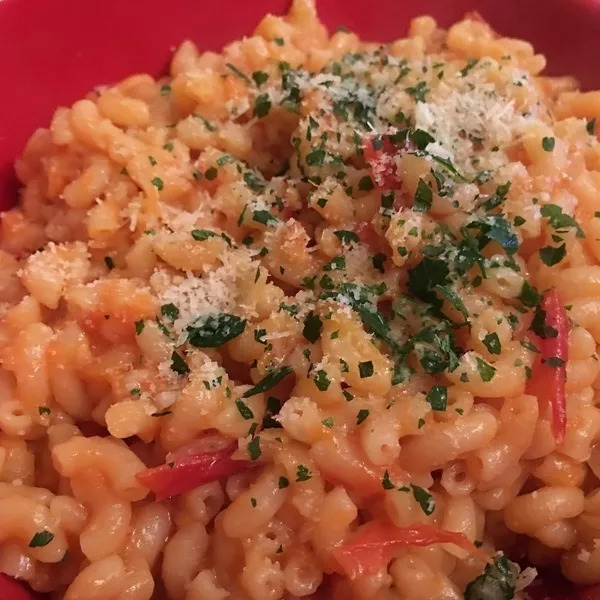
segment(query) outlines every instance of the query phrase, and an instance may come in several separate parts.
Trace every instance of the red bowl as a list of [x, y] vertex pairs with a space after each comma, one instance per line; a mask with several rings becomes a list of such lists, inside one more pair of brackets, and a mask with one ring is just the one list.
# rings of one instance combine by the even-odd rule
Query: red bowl
[[[16, 181], [12, 164], [35, 129], [48, 124], [55, 108], [73, 102], [96, 85], [114, 82], [133, 72], [148, 72], [158, 75], [165, 69], [174, 47], [189, 37], [202, 49], [218, 49], [229, 41], [250, 33], [265, 12], [282, 13], [290, 0], [222, 0], [214, 3], [195, 0], [0, 0], [0, 80], [3, 90], [0, 96], [0, 209], [15, 202]], [[415, 2], [404, 0], [378, 0], [375, 11], [370, 0], [318, 0], [319, 13], [331, 29], [342, 24], [373, 40], [389, 41], [403, 35], [411, 18], [420, 14], [432, 14], [443, 25], [448, 25], [470, 11], [476, 10], [501, 33], [529, 40], [548, 57], [550, 74], [574, 74], [586, 88], [600, 87], [600, 70], [594, 57], [600, 56], [600, 0], [422, 0]]]
[[[202, 49], [218, 49], [228, 42], [250, 32], [266, 12], [281, 13], [287, 9], [290, 0], [224, 0], [213, 2], [197, 0], [23, 0], [0, 0], [0, 83], [0, 210], [15, 203], [17, 186], [13, 163], [35, 128], [48, 125], [55, 107], [72, 103], [96, 85], [111, 83], [138, 71], [158, 75], [165, 71], [174, 48], [185, 39], [192, 39]], [[576, 75], [584, 88], [600, 88], [600, 71], [596, 59], [600, 54], [600, 0], [386, 0], [378, 0], [375, 6], [371, 0], [318, 0], [319, 14], [331, 30], [342, 24], [370, 40], [390, 41], [405, 34], [410, 19], [421, 14], [432, 14], [444, 27], [461, 18], [466, 12], [477, 11], [502, 34], [528, 40], [549, 59], [547, 73]], [[564, 599], [565, 593], [555, 585], [538, 588], [539, 598], [548, 598], [548, 587]]]

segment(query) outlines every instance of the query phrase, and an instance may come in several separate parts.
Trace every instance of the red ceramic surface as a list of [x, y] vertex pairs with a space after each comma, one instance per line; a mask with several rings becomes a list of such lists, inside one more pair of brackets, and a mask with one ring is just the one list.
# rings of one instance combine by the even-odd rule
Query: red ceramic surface
[[[71, 103], [96, 85], [114, 82], [131, 73], [143, 71], [158, 75], [165, 69], [175, 46], [188, 37], [202, 49], [218, 49], [229, 41], [250, 32], [265, 12], [283, 13], [290, 0], [0, 0], [0, 209], [11, 205], [16, 200], [16, 181], [12, 165], [30, 135], [37, 127], [47, 125], [56, 106]], [[586, 89], [600, 87], [600, 0], [376, 0], [318, 0], [320, 16], [331, 29], [343, 24], [369, 39], [387, 41], [397, 38], [406, 32], [408, 21], [419, 14], [431, 14], [443, 25], [448, 25], [470, 11], [476, 10], [502, 34], [527, 39], [548, 57], [550, 74], [574, 74]], [[540, 587], [540, 598], [549, 598], [548, 587], [557, 590], [561, 586], [550, 585]], [[562, 589], [557, 595], [564, 598]]]
[[[12, 164], [35, 128], [48, 124], [55, 106], [71, 103], [96, 85], [114, 82], [129, 74], [142, 71], [158, 74], [166, 67], [173, 48], [184, 39], [191, 38], [203, 49], [218, 49], [228, 41], [250, 32], [265, 12], [281, 13], [287, 8], [288, 0], [0, 0], [0, 177], [0, 208], [14, 202], [16, 185]], [[430, 13], [446, 26], [469, 11], [477, 10], [501, 33], [529, 40], [548, 57], [550, 74], [575, 74], [586, 88], [600, 87], [600, 68], [596, 59], [600, 54], [600, 0], [376, 0], [318, 0], [319, 13], [330, 28], [343, 24], [367, 38], [388, 41], [405, 33], [409, 19], [419, 14]]]

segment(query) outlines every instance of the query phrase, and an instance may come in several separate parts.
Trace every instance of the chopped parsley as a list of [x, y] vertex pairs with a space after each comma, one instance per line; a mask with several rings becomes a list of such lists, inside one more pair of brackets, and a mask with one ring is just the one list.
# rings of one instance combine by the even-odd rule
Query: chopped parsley
[[55, 538], [54, 534], [46, 530], [44, 530], [39, 532], [35, 533], [28, 545], [31, 548], [45, 547], [47, 545]]
[[427, 402], [431, 405], [432, 409], [436, 411], [445, 411], [447, 407], [447, 387], [440, 385], [433, 385], [426, 397]]
[[548, 266], [552, 266], [562, 261], [566, 254], [566, 244], [564, 243], [556, 247], [550, 246], [543, 247], [539, 251], [539, 255], [542, 262]]
[[193, 239], [197, 241], [205, 241], [210, 238], [216, 237], [216, 234], [212, 231], [204, 229], [194, 229], [191, 233]]
[[343, 243], [348, 244], [354, 243], [358, 243], [360, 240], [359, 236], [353, 231], [347, 230], [338, 230], [334, 231], [334, 235]]
[[331, 429], [334, 425], [334, 421], [332, 417], [328, 417], [328, 418], [322, 420], [322, 424], [326, 427]]
[[591, 135], [595, 135], [595, 130], [596, 118], [592, 118], [591, 120], [587, 122], [586, 127], [587, 132]]
[[361, 409], [358, 411], [357, 418], [357, 422], [356, 420], [357, 425], [359, 425], [365, 421], [368, 417], [370, 413], [370, 410], [366, 409]]
[[252, 73], [252, 78], [257, 86], [259, 86], [265, 83], [269, 78], [269, 76], [266, 72], [262, 71], [256, 71]]
[[247, 83], [250, 84], [252, 83], [250, 79], [247, 75], [240, 70], [234, 65], [230, 63], [226, 63], [226, 67], [230, 69], [235, 75]]
[[543, 137], [542, 142], [542, 147], [546, 152], [550, 152], [554, 150], [555, 144], [555, 138], [553, 137]]
[[186, 328], [187, 336], [187, 341], [193, 346], [203, 348], [212, 348], [219, 347], [231, 340], [237, 337], [245, 330], [246, 324], [246, 319], [227, 313], [212, 313], [193, 320]]
[[247, 449], [251, 460], [254, 461], [258, 459], [262, 455], [262, 450], [260, 444], [260, 437], [256, 435], [247, 445]]
[[169, 320], [174, 321], [179, 317], [180, 312], [177, 306], [172, 303], [168, 303], [161, 306], [161, 314], [169, 319]]
[[435, 501], [432, 495], [425, 489], [421, 487], [415, 485], [411, 483], [410, 486], [412, 490], [414, 498], [419, 504], [425, 515], [429, 515], [433, 513], [435, 509]]
[[426, 102], [426, 95], [429, 91], [425, 81], [419, 81], [415, 86], [411, 87], [405, 89], [406, 93], [410, 95], [414, 98], [416, 102]]
[[180, 354], [173, 350], [171, 357], [171, 369], [175, 372], [180, 375], [184, 375], [190, 372], [189, 367], [184, 359]]
[[501, 352], [501, 343], [498, 336], [496, 332], [493, 332], [486, 335], [482, 341], [485, 346], [490, 354], [499, 355]]
[[282, 366], [281, 368], [275, 369], [268, 374], [255, 385], [243, 394], [243, 398], [247, 398], [266, 391], [272, 388], [276, 385], [288, 375], [292, 373], [293, 371], [292, 367], [288, 366]]
[[476, 358], [477, 369], [481, 378], [483, 382], [488, 382], [492, 380], [494, 376], [496, 371], [495, 367], [494, 367], [479, 357]]
[[372, 376], [374, 372], [374, 369], [372, 361], [362, 361], [358, 363], [359, 373], [361, 378], [367, 378]]
[[254, 418], [254, 414], [252, 410], [247, 406], [241, 398], [237, 398], [235, 401], [236, 406], [240, 414], [245, 420], [249, 420]]
[[305, 466], [301, 464], [297, 466], [297, 475], [296, 482], [301, 482], [309, 480], [312, 476], [312, 475], [309, 469]]
[[264, 93], [265, 94], [261, 94], [256, 98], [253, 110], [253, 116], [260, 118], [265, 117], [269, 113], [272, 104], [270, 98], [268, 94]]
[[317, 388], [321, 391], [326, 391], [329, 387], [331, 382], [326, 371], [322, 369], [317, 371], [315, 376], [313, 380]]

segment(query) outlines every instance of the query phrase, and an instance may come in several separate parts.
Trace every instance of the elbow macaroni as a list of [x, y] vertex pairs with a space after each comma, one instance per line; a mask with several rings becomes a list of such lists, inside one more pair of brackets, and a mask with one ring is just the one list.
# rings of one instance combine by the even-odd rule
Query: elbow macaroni
[[[0, 571], [65, 600], [149, 600], [164, 591], [168, 600], [277, 600], [306, 597], [397, 600], [461, 599], [466, 586], [486, 565], [454, 543], [398, 549], [386, 564], [351, 580], [334, 556], [362, 524], [381, 519], [396, 527], [432, 525], [510, 555], [517, 533], [532, 564], [557, 566], [574, 583], [600, 584], [600, 361], [600, 147], [592, 119], [600, 117], [600, 92], [578, 92], [570, 80], [538, 77], [546, 62], [527, 42], [499, 37], [483, 21], [470, 17], [444, 31], [428, 16], [413, 20], [408, 37], [380, 47], [342, 29], [329, 37], [311, 0], [295, 0], [288, 16], [265, 16], [252, 36], [232, 43], [217, 55], [185, 41], [172, 58], [170, 77], [133, 76], [56, 112], [50, 127], [34, 133], [15, 167], [23, 186], [20, 205], [0, 215]], [[543, 359], [565, 372], [566, 429], [563, 441], [553, 435], [552, 392], [531, 391], [542, 345], [554, 336], [536, 305], [554, 288], [570, 318], [567, 365], [557, 356]], [[153, 467], [177, 470], [193, 456], [209, 474], [189, 489], [158, 502], [138, 476]], [[239, 469], [230, 474], [201, 456], [223, 451]]]

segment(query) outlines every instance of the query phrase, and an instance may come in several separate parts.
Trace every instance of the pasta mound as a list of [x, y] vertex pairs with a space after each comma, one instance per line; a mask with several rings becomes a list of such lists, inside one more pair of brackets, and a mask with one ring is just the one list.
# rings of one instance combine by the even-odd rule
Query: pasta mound
[[19, 204], [0, 218], [0, 572], [64, 600], [130, 600], [431, 599], [521, 598], [538, 565], [556, 566], [576, 584], [600, 584], [600, 411], [597, 406], [600, 297], [600, 147], [596, 135], [598, 92], [579, 92], [574, 80], [541, 76], [546, 61], [525, 42], [501, 37], [481, 21], [468, 18], [443, 31], [430, 16], [413, 19], [408, 36], [389, 44], [367, 43], [343, 28], [329, 36], [311, 0], [295, 0], [287, 17], [265, 16], [253, 34], [213, 54], [184, 41], [173, 57], [169, 75], [158, 79], [139, 73], [56, 111], [51, 126], [34, 132], [15, 168], [23, 185]]

